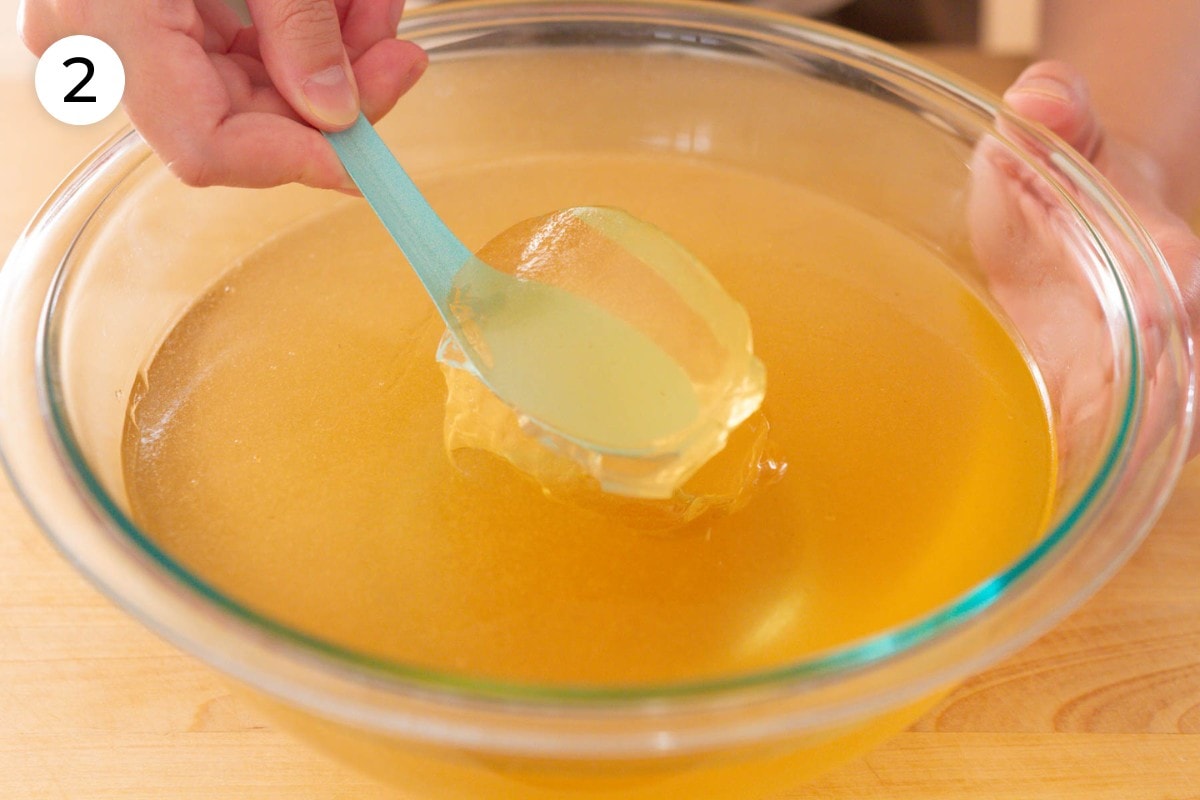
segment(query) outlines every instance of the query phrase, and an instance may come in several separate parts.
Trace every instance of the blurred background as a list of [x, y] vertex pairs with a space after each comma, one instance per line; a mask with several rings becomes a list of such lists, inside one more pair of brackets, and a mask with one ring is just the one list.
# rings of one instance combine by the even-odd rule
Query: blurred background
[[26, 73], [32, 78], [32, 71], [35, 60], [25, 49], [16, 33], [16, 20], [18, 0], [0, 0], [0, 50], [0, 76], [8, 77]]
[[[972, 0], [855, 0], [828, 14], [826, 18], [880, 37], [902, 42], [938, 40], [962, 44], [975, 43], [988, 53], [1011, 54], [1030, 53], [1036, 42], [1037, 22], [1041, 0], [983, 0], [977, 3]], [[16, 34], [17, 0], [0, 0], [0, 76], [32, 75], [35, 60], [24, 48]], [[732, 0], [781, 9], [817, 8], [840, 5], [829, 0]], [[410, 6], [420, 5], [429, 0], [410, 0]]]

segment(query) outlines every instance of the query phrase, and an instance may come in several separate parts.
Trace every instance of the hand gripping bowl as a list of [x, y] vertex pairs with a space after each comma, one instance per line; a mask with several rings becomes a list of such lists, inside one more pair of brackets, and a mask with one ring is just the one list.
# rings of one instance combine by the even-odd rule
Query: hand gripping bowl
[[[692, 682], [613, 687], [515, 684], [386, 661], [324, 642], [243, 607], [158, 550], [129, 518], [119, 448], [128, 387], [169, 326], [237, 258], [274, 232], [340, 201], [336, 195], [293, 187], [262, 191], [186, 188], [171, 177], [134, 132], [120, 134], [74, 171], [33, 220], [0, 273], [0, 453], [21, 496], [62, 552], [118, 603], [164, 637], [204, 660], [261, 699], [299, 734], [420, 797], [520, 798], [581, 797], [754, 797], [795, 784], [906, 726], [946, 688], [1036, 638], [1076, 607], [1118, 568], [1146, 533], [1173, 486], [1190, 438], [1192, 377], [1181, 303], [1160, 256], [1119, 199], [1079, 156], [952, 77], [864, 39], [803, 21], [730, 7], [650, 1], [455, 3], [411, 15], [400, 32], [427, 47], [435, 67], [381, 128], [416, 173], [540, 149], [606, 150], [717, 161], [791, 180], [870, 214], [937, 251], [1007, 321], [1047, 383], [1058, 447], [1056, 496], [1044, 536], [1017, 560], [940, 608], [902, 625], [772, 669]], [[637, 59], [649, 66], [639, 80], [553, 75], [505, 68], [530, 52]], [[500, 112], [486, 100], [519, 74], [523, 102]], [[439, 84], [439, 64], [468, 64], [476, 80]], [[757, 76], [734, 95], [711, 76], [746, 70]]]

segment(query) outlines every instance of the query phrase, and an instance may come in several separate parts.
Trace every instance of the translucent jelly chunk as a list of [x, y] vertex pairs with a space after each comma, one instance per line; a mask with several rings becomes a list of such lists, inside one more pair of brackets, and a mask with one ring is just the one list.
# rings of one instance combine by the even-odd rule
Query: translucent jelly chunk
[[[724, 447], [666, 498], [635, 497], [604, 491], [599, 479], [588, 471], [588, 466], [549, 449], [523, 430], [517, 412], [502, 401], [469, 372], [443, 363], [442, 368], [448, 387], [444, 432], [446, 449], [454, 465], [469, 475], [485, 460], [500, 457], [538, 482], [546, 495], [558, 501], [589, 509], [618, 520], [627, 526], [647, 530], [665, 530], [730, 515], [743, 507], [757, 492], [781, 479], [787, 466], [768, 439], [769, 425], [762, 411], [756, 411], [730, 434]], [[443, 347], [454, 349], [453, 340], [444, 340]]]
[[[557, 212], [521, 222], [496, 237], [478, 252], [479, 268], [463, 267], [462, 297], [451, 297], [460, 330], [475, 351], [488, 357], [501, 347], [489, 369], [490, 391], [451, 336], [444, 336], [438, 354], [449, 386], [445, 441], [451, 454], [470, 447], [490, 451], [531, 475], [555, 496], [576, 495], [584, 483], [601, 492], [680, 503], [680, 490], [726, 443], [730, 434], [759, 408], [765, 391], [765, 370], [754, 354], [747, 314], [696, 258], [657, 228], [617, 209], [586, 207]], [[555, 331], [571, 342], [602, 324], [615, 333], [594, 339], [603, 352], [585, 366], [557, 356], [555, 346], [543, 339], [525, 351], [510, 346], [519, 333], [508, 333], [539, 312], [554, 318], [538, 322], [538, 331]], [[489, 272], [484, 264], [529, 284], [516, 303], [481, 302]], [[507, 405], [498, 398], [515, 396], [499, 384], [508, 377], [550, 414]], [[610, 361], [647, 371], [638, 381], [598, 379]], [[589, 447], [564, 431], [591, 430], [622, 445], [611, 448]], [[552, 302], [539, 303], [536, 285], [546, 287]], [[645, 341], [652, 342], [654, 359], [646, 355]], [[717, 494], [731, 498], [739, 493], [729, 490]], [[731, 499], [711, 503], [733, 505]]]

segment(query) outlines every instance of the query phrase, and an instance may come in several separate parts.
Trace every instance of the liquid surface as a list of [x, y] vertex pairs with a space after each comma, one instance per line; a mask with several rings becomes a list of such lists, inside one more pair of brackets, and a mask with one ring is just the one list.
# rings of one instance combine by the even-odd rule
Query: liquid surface
[[770, 666], [903, 622], [952, 598], [1019, 556], [1039, 534], [1051, 484], [1051, 442], [1042, 398], [1024, 360], [1001, 326], [931, 253], [887, 227], [781, 181], [665, 155], [651, 159], [598, 155], [575, 160], [551, 157], [425, 177], [422, 188], [453, 228], [474, 248], [515, 220], [587, 202], [621, 207], [667, 231], [700, 259], [748, 310], [772, 387], [761, 408], [791, 469], [734, 515], [698, 520], [664, 536], [628, 527], [621, 508], [604, 513], [555, 501], [506, 463], [482, 452], [455, 468], [443, 443], [446, 386], [434, 356], [443, 328], [412, 274], [387, 259], [393, 246], [365, 206], [352, 203], [263, 245], [195, 306], [169, 335], [133, 392], [123, 452], [134, 518], [166, 551], [222, 591], [286, 624], [373, 655], [441, 669], [514, 680], [615, 684], [698, 678]]

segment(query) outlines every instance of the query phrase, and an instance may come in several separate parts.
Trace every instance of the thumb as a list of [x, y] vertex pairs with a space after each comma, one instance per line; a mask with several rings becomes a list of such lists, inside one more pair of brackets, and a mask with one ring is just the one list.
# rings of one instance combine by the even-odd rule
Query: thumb
[[1029, 66], [1005, 93], [1003, 99], [1012, 109], [1025, 118], [1043, 125], [1064, 140], [1087, 159], [1092, 160], [1098, 154], [1103, 138], [1103, 133], [1092, 107], [1086, 83], [1081, 74], [1065, 63], [1053, 61], [1042, 61]]
[[337, 9], [333, 0], [250, 0], [247, 5], [258, 34], [259, 49], [265, 66], [278, 91], [305, 120], [319, 129], [335, 130], [347, 127], [354, 122], [359, 112], [359, 99], [352, 69], [343, 42]]

